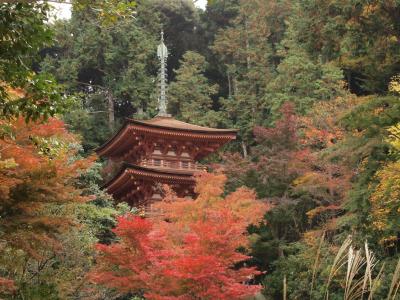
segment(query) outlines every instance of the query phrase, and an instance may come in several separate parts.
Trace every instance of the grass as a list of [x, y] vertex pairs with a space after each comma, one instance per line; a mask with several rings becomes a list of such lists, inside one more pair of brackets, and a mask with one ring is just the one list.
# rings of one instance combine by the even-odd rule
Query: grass
[[[348, 237], [342, 244], [337, 253], [331, 266], [328, 278], [326, 282], [325, 295], [325, 300], [329, 300], [331, 284], [334, 280], [338, 280], [342, 283], [339, 285], [343, 288], [344, 300], [371, 300], [375, 299], [375, 293], [379, 286], [382, 280], [382, 276], [385, 265], [383, 264], [378, 272], [376, 268], [379, 262], [374, 254], [369, 248], [366, 241], [364, 245], [364, 249], [354, 249], [351, 237]], [[386, 300], [396, 300], [400, 287], [400, 259], [399, 259], [392, 277], [390, 288]], [[318, 266], [320, 259], [322, 244], [325, 238], [323, 234], [318, 248], [312, 272], [311, 289], [311, 293], [313, 289]], [[284, 299], [287, 299], [287, 295], [286, 276], [284, 282]]]

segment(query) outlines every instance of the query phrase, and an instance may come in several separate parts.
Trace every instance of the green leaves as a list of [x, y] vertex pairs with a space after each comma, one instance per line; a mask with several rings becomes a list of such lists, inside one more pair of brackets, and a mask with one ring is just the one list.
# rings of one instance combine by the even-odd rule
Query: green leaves
[[[48, 12], [50, 7], [47, 1], [30, 1], [15, 3], [4, 3], [0, 4], [0, 108], [3, 116], [8, 117], [23, 115], [27, 122], [31, 120], [45, 119], [56, 114], [65, 111], [71, 103], [71, 99], [63, 96], [62, 87], [58, 85], [52, 77], [44, 73], [36, 74], [33, 70], [33, 64], [37, 63], [39, 51], [53, 43], [53, 34], [48, 23]], [[89, 1], [82, 0], [74, 2], [74, 9], [79, 10], [89, 10], [97, 13], [97, 17], [105, 24], [115, 23], [119, 18], [133, 18], [134, 8], [136, 4], [134, 1], [117, 1], [113, 0], [101, 1]], [[13, 98], [7, 88], [14, 88], [23, 89], [25, 93], [23, 97]]]
[[220, 121], [219, 113], [211, 109], [214, 101], [210, 98], [218, 92], [218, 85], [211, 85], [203, 74], [206, 68], [206, 62], [204, 57], [196, 52], [188, 51], [184, 55], [181, 61], [181, 65], [179, 69], [175, 70], [176, 76], [175, 81], [170, 84], [169, 89], [169, 110], [173, 115], [186, 121], [201, 125], [216, 126]]
[[[17, 3], [18, 4], [4, 3], [0, 4], [0, 36], [2, 36], [0, 43], [0, 111], [4, 117], [12, 117], [23, 115], [27, 122], [31, 120], [45, 119], [63, 111], [67, 108], [70, 100], [63, 96], [62, 97], [61, 88], [52, 77], [43, 73], [37, 74], [32, 71], [32, 66], [38, 57], [39, 51], [53, 42], [52, 33], [47, 23], [47, 14], [49, 7], [46, 2], [35, 2]], [[15, 92], [16, 88], [19, 92]]]
[[0, 103], [0, 108], [4, 116], [9, 117], [13, 116], [17, 117], [21, 115], [25, 118], [26, 122], [31, 121], [29, 120], [35, 121], [42, 118], [45, 120], [49, 117], [54, 116], [67, 110], [72, 105], [75, 100], [74, 98], [63, 95], [62, 87], [56, 83], [53, 77], [44, 73], [32, 74], [26, 79], [24, 86], [18, 88], [23, 88], [24, 92], [20, 95], [11, 95], [3, 88], [4, 94], [3, 92], [4, 97]]
[[86, 0], [78, 0], [73, 2], [73, 9], [77, 11], [90, 10], [96, 14], [98, 20], [104, 25], [112, 25], [122, 18], [134, 18], [136, 5], [136, 1], [126, 0], [104, 0], [100, 1]]

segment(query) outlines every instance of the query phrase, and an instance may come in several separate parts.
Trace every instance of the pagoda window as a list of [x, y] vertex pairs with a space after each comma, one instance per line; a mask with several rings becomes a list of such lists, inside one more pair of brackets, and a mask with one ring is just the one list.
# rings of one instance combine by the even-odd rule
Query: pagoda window
[[161, 160], [159, 159], [154, 159], [154, 165], [157, 166], [161, 166]]
[[153, 154], [156, 154], [161, 155], [162, 154], [160, 150], [159, 149], [155, 149], [153, 152]]
[[158, 200], [162, 199], [162, 196], [160, 194], [156, 193], [154, 194], [153, 194], [152, 198]]
[[169, 150], [167, 154], [167, 155], [172, 156], [176, 156], [176, 153], [173, 151]]

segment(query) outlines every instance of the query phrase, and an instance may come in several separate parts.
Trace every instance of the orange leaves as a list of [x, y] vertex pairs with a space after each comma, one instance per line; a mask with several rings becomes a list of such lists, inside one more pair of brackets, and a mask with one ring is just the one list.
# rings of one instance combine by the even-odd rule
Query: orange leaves
[[253, 192], [245, 189], [241, 189], [225, 198], [222, 197], [225, 176], [221, 174], [216, 175], [204, 173], [197, 177], [198, 198], [194, 200], [181, 199], [169, 194], [166, 200], [154, 205], [159, 214], [149, 220], [129, 215], [120, 218], [115, 232], [121, 240], [117, 243], [109, 246], [103, 245], [98, 246], [100, 256], [98, 266], [91, 276], [93, 281], [124, 291], [145, 291], [146, 299], [239, 299], [252, 295], [259, 290], [260, 286], [251, 286], [242, 284], [258, 273], [252, 268], [236, 268], [237, 264], [248, 258], [245, 254], [237, 252], [238, 247], [247, 247], [246, 227], [254, 222], [258, 222], [268, 207], [256, 200]]
[[14, 281], [6, 278], [0, 277], [0, 294], [12, 294], [15, 290], [16, 288], [14, 284]]
[[24, 118], [19, 118], [8, 121], [0, 119], [0, 126], [3, 130], [0, 142], [0, 210], [2, 217], [0, 221], [0, 230], [4, 232], [4, 239], [16, 248], [25, 250], [30, 256], [36, 256], [39, 248], [46, 247], [54, 249], [58, 245], [53, 234], [63, 231], [71, 225], [71, 221], [55, 207], [61, 205], [67, 205], [74, 202], [87, 201], [91, 197], [83, 197], [80, 190], [74, 187], [74, 180], [80, 175], [82, 171], [89, 167], [94, 158], [84, 159], [73, 159], [79, 149], [74, 146], [77, 142], [74, 136], [67, 131], [63, 122], [55, 118], [50, 118], [46, 123], [40, 122], [25, 123]]
[[248, 224], [254, 224], [258, 223], [263, 216], [265, 212], [271, 208], [269, 204], [263, 203], [256, 200], [256, 196], [255, 192], [248, 189], [242, 187], [237, 190], [226, 197], [225, 202], [221, 204], [226, 206], [225, 207], [229, 208], [233, 215], [244, 222]]
[[226, 182], [226, 178], [224, 175], [220, 174], [217, 175], [204, 172], [197, 176], [197, 184], [195, 190], [195, 192], [199, 194], [199, 200], [206, 201], [213, 199], [222, 195], [224, 183]]
[[310, 219], [318, 218], [320, 220], [335, 214], [330, 208], [335, 205], [338, 209], [351, 185], [351, 179], [353, 175], [353, 170], [342, 162], [341, 158], [334, 154], [332, 150], [335, 146], [344, 136], [344, 131], [338, 122], [341, 116], [350, 109], [355, 100], [338, 98], [328, 102], [321, 102], [316, 105], [311, 114], [301, 117], [296, 115], [292, 104], [286, 102], [281, 108], [281, 119], [277, 120], [275, 126], [271, 128], [255, 127], [254, 133], [260, 145], [253, 148], [254, 162], [248, 163], [249, 169], [253, 168], [257, 173], [257, 179], [261, 178], [263, 184], [273, 192], [277, 191], [283, 194], [287, 194], [289, 190], [297, 192], [306, 193], [311, 196], [317, 208], [310, 213]]
[[[40, 145], [38, 145], [38, 139], [48, 139], [50, 138], [59, 142], [55, 144], [59, 146], [63, 143], [71, 143], [76, 142], [75, 138], [67, 132], [63, 122], [54, 118], [50, 118], [47, 123], [33, 122], [26, 124], [24, 119], [21, 117], [10, 122], [2, 120], [0, 120], [0, 126], [7, 126], [10, 132], [4, 138], [0, 140], [0, 151], [1, 159], [7, 159], [12, 158], [21, 168], [32, 169], [40, 168], [42, 164], [48, 162], [48, 157], [40, 154]], [[46, 149], [50, 151], [52, 149]]]

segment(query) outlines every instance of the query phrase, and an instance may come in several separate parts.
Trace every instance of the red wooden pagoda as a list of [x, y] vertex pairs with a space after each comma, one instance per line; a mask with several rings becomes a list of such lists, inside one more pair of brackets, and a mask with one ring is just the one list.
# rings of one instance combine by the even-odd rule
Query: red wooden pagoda
[[167, 56], [167, 50], [162, 40], [158, 50], [158, 55], [161, 61], [161, 92], [159, 102], [159, 115], [151, 120], [141, 120], [127, 119], [122, 128], [103, 145], [96, 150], [99, 156], [106, 157], [113, 161], [122, 163], [122, 169], [105, 186], [106, 191], [113, 195], [116, 200], [126, 202], [133, 206], [140, 206], [147, 205], [162, 198], [162, 185], [167, 184], [181, 197], [192, 197], [194, 193], [194, 176], [197, 172], [206, 170], [205, 166], [200, 165], [198, 161], [215, 151], [227, 142], [236, 138], [237, 131], [233, 129], [217, 129], [199, 126], [179, 121], [166, 114], [165, 75], [165, 60]]

